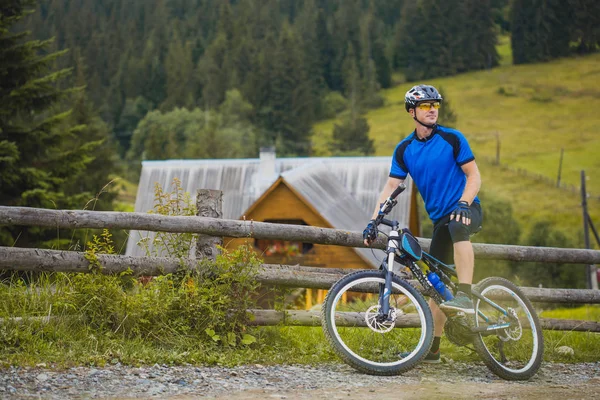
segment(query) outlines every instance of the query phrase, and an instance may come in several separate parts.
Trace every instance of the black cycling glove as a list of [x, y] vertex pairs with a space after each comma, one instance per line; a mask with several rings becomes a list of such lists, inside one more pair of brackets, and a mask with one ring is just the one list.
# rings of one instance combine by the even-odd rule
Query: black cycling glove
[[368, 241], [368, 243], [370, 243], [374, 242], [377, 238], [378, 234], [378, 230], [374, 220], [370, 220], [368, 224], [364, 230], [363, 231], [363, 239]]
[[462, 222], [466, 225], [470, 225], [471, 219], [471, 212], [470, 207], [467, 201], [459, 201], [456, 208], [451, 212], [450, 220], [456, 220], [457, 215], [459, 217], [458, 222]]

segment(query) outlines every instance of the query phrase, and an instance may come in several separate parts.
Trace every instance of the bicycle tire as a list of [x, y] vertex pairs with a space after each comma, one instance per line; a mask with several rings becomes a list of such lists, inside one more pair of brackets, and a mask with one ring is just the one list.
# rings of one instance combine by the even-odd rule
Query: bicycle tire
[[[496, 277], [489, 277], [476, 284], [473, 288], [485, 296], [493, 291], [497, 294], [504, 292], [505, 299], [493, 299], [494, 302], [504, 308], [511, 308], [520, 322], [515, 328], [496, 331], [496, 334], [475, 334], [473, 344], [475, 349], [489, 369], [501, 378], [508, 380], [526, 380], [532, 377], [538, 370], [542, 362], [544, 347], [543, 334], [537, 314], [530, 301], [518, 287], [507, 279]], [[475, 299], [476, 327], [484, 323], [482, 317], [477, 314], [481, 311], [485, 313], [488, 309], [491, 315], [495, 310], [479, 299]], [[505, 317], [498, 313], [501, 322]], [[523, 326], [525, 321], [532, 329]], [[499, 348], [494, 350], [494, 343]], [[507, 356], [508, 350], [512, 353]]]
[[[384, 273], [380, 271], [360, 271], [345, 276], [333, 285], [327, 295], [322, 308], [322, 327], [326, 338], [338, 356], [345, 362], [357, 370], [372, 375], [398, 375], [411, 369], [426, 355], [431, 346], [433, 338], [433, 319], [430, 308], [421, 293], [405, 281], [394, 275], [392, 281], [393, 292], [389, 299], [397, 315], [401, 315], [398, 324], [406, 324], [409, 320], [414, 326], [403, 328], [394, 326], [387, 332], [376, 331], [369, 326], [368, 313], [342, 311], [353, 309], [354, 305], [360, 309], [366, 308], [371, 303], [361, 298], [345, 303], [341, 300], [344, 294], [348, 297], [361, 293], [353, 291], [365, 286], [381, 285], [385, 282]], [[353, 315], [355, 319], [343, 326], [341, 321], [349, 315]], [[370, 301], [374, 304], [370, 308], [377, 307], [379, 296], [375, 294]], [[359, 326], [361, 318], [365, 321], [363, 326]], [[381, 344], [381, 349], [375, 348]]]

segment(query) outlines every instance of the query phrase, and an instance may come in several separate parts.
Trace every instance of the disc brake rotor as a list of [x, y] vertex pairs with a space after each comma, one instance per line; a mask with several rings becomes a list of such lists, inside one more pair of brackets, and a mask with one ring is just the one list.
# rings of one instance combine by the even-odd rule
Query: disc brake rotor
[[380, 305], [374, 305], [369, 307], [365, 313], [365, 320], [368, 327], [375, 332], [380, 333], [385, 333], [389, 331], [394, 328], [397, 314], [395, 308], [390, 308], [389, 317], [384, 316], [379, 313]]
[[513, 308], [509, 308], [507, 311], [509, 315], [509, 319], [511, 323], [511, 325], [506, 331], [510, 339], [516, 341], [520, 339], [522, 335], [522, 328], [521, 323], [518, 317], [516, 312]]
[[511, 326], [507, 328], [499, 330], [497, 334], [500, 340], [506, 342], [510, 340], [516, 341], [520, 339], [522, 335], [522, 327], [515, 310], [512, 307], [507, 309], [508, 316], [503, 315], [498, 318], [497, 324], [501, 324], [510, 323]]

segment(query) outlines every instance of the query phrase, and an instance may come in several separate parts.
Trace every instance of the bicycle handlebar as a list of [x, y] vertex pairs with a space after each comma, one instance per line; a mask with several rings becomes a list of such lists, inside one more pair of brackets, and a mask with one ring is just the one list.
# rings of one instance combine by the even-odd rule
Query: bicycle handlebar
[[382, 203], [377, 217], [375, 221], [377, 226], [384, 221], [384, 225], [393, 226], [394, 221], [390, 221], [383, 219], [392, 209], [397, 203], [395, 199], [399, 194], [406, 190], [406, 186], [403, 182], [395, 189], [384, 203]]
[[393, 200], [394, 199], [401, 193], [405, 190], [406, 190], [406, 185], [403, 183], [401, 183], [392, 193], [389, 197]]

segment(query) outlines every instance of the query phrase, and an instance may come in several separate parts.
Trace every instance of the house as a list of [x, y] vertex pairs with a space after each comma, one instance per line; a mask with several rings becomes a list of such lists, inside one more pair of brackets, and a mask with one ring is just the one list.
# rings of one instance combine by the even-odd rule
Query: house
[[[143, 161], [135, 208], [135, 212], [147, 212], [153, 208], [155, 182], [159, 183], [166, 192], [175, 177], [181, 181], [183, 189], [193, 195], [198, 188], [223, 190], [223, 219], [244, 219], [264, 222], [285, 223], [324, 227], [361, 232], [369, 220], [389, 173], [391, 157], [346, 157], [276, 158], [273, 148], [262, 148], [259, 159], [184, 160]], [[336, 268], [354, 268], [363, 269], [379, 267], [383, 253], [369, 249], [304, 243], [289, 243], [243, 238], [225, 240], [225, 246], [233, 246], [251, 241], [266, 263], [299, 264], [303, 265]], [[399, 221], [401, 226], [407, 226], [416, 234], [420, 233], [416, 203], [416, 190], [409, 177], [406, 182], [408, 190], [397, 198], [398, 202], [390, 217]], [[147, 233], [132, 231], [127, 246], [126, 254], [134, 256], [145, 255], [144, 250], [136, 244]], [[317, 300], [322, 300], [323, 291], [318, 291]], [[313, 297], [309, 290], [307, 297]]]

